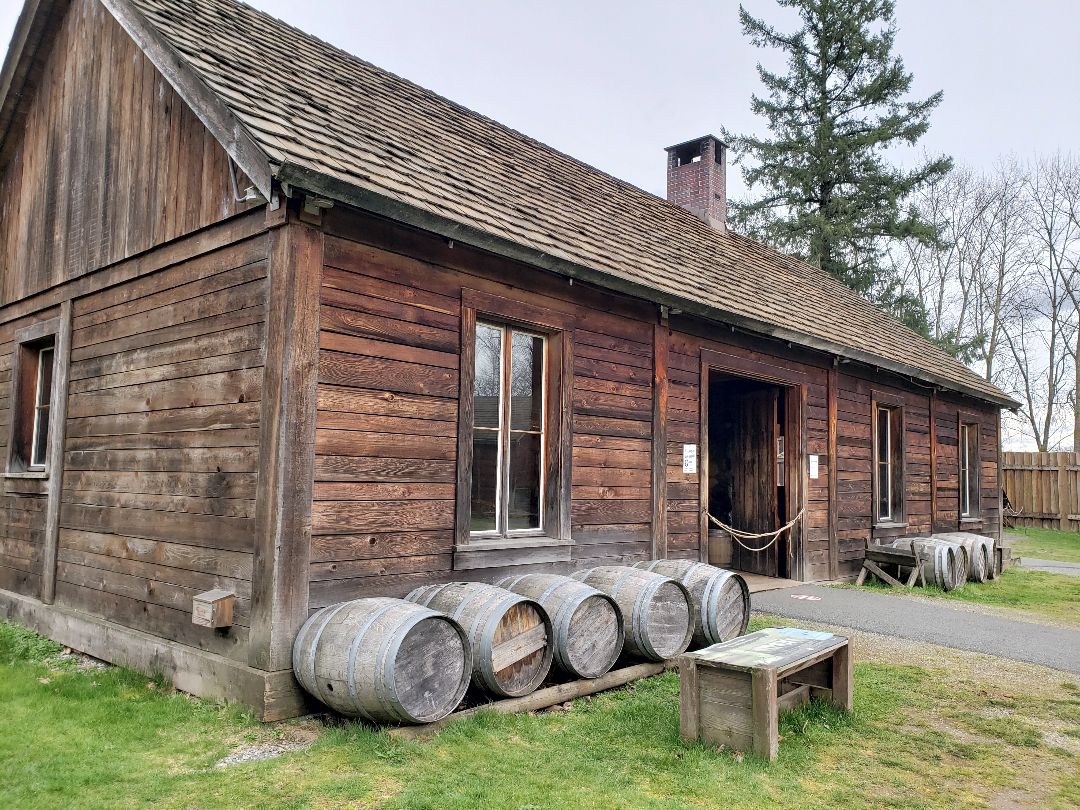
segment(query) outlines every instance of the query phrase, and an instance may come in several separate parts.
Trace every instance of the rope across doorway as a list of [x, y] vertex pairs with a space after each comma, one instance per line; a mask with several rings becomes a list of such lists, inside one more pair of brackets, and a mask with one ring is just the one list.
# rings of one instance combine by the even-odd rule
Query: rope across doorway
[[[789, 530], [803, 517], [806, 509], [801, 509], [793, 519], [783, 526], [774, 531], [761, 533], [752, 533], [740, 531], [721, 522], [710, 513], [708, 517], [711, 522], [719, 528], [726, 532], [744, 549], [753, 553], [759, 553], [767, 550], [776, 542], [780, 535]], [[767, 537], [771, 539], [764, 545], [756, 548], [748, 546], [744, 541], [757, 540]]]

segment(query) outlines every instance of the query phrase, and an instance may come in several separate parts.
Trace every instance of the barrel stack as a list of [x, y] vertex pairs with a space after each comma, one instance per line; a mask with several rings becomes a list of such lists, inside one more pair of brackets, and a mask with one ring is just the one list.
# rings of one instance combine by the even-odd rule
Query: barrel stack
[[878, 546], [908, 550], [914, 545], [915, 551], [923, 556], [925, 561], [924, 574], [927, 584], [935, 584], [946, 591], [962, 588], [967, 575], [968, 566], [966, 549], [959, 544], [930, 537], [903, 537], [877, 541]]
[[969, 581], [983, 583], [997, 576], [994, 542], [992, 538], [968, 532], [935, 533], [932, 537], [948, 542], [956, 543], [964, 547], [967, 553], [969, 562], [967, 577]]

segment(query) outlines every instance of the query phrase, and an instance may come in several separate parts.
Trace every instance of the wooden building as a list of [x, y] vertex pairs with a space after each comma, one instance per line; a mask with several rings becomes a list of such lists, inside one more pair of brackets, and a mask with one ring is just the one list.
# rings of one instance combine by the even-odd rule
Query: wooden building
[[[27, 0], [0, 79], [0, 611], [94, 656], [168, 674], [183, 690], [243, 700], [268, 719], [297, 713], [303, 704], [290, 670], [292, 638], [310, 610], [364, 595], [402, 595], [419, 584], [664, 557], [728, 561], [735, 568], [807, 581], [853, 576], [868, 538], [966, 528], [996, 536], [999, 525], [999, 409], [1014, 405], [1007, 396], [821, 272], [724, 229], [725, 146], [710, 136], [668, 149], [669, 202], [653, 196], [230, 0]], [[768, 553], [750, 554], [710, 528], [708, 512], [740, 529], [767, 531], [794, 519], [794, 526]], [[192, 602], [208, 590], [232, 595], [232, 616], [216, 628], [205, 618], [229, 613]]]

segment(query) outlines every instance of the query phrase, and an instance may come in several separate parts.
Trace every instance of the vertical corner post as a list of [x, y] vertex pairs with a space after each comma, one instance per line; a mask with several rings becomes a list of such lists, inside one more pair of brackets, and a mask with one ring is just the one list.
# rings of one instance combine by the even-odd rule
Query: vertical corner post
[[256, 499], [255, 543], [252, 590], [250, 664], [271, 672], [291, 667], [291, 646], [296, 633], [307, 618], [319, 346], [319, 298], [324, 246], [323, 231], [315, 225], [297, 222], [289, 217], [270, 230], [266, 332], [266, 354], [259, 435], [259, 470]]

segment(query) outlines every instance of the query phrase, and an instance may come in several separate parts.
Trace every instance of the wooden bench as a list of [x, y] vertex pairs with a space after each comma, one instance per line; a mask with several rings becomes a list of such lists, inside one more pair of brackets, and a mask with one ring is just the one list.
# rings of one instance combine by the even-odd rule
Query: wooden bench
[[[895, 587], [913, 588], [916, 583], [926, 586], [924, 570], [925, 557], [916, 550], [914, 540], [909, 549], [874, 546], [867, 538], [863, 564], [856, 582], [858, 586], [863, 585], [868, 573]], [[885, 572], [882, 565], [894, 565], [898, 567], [898, 575], [901, 568], [911, 568], [905, 583]]]
[[844, 710], [852, 709], [852, 653], [848, 638], [828, 633], [785, 628], [769, 628], [680, 657], [680, 732], [683, 739], [722, 745], [741, 751], [749, 750], [769, 760], [776, 759], [778, 747], [778, 712], [804, 704], [812, 696], [823, 697]]

